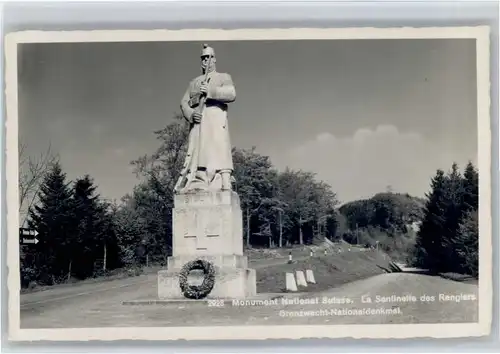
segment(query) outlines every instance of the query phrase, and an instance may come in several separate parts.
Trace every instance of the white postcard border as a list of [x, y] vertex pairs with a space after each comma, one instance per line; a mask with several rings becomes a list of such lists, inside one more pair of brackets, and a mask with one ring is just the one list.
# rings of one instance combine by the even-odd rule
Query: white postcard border
[[[5, 37], [6, 123], [7, 234], [8, 304], [9, 339], [17, 341], [34, 341], [41, 340], [60, 341], [91, 340], [217, 340], [331, 338], [411, 338], [422, 337], [445, 338], [489, 335], [491, 329], [492, 313], [492, 276], [491, 162], [490, 97], [490, 28], [486, 26], [471, 27], [455, 27], [339, 28], [241, 29], [233, 30], [211, 29], [161, 30], [106, 30], [84, 31], [25, 31], [9, 34]], [[417, 38], [467, 38], [476, 39], [478, 137], [479, 203], [479, 275], [479, 323], [455, 324], [339, 325], [283, 326], [241, 326], [245, 331], [237, 331], [237, 336], [233, 335], [235, 327], [127, 327], [44, 329], [20, 329], [20, 312], [18, 180], [18, 108], [17, 85], [17, 45], [23, 43], [180, 41], [275, 40], [390, 39], [412, 39]]]

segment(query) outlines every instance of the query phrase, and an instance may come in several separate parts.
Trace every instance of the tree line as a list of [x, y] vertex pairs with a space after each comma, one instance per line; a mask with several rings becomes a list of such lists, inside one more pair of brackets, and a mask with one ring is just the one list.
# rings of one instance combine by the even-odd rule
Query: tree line
[[339, 223], [344, 225], [339, 236], [349, 243], [361, 244], [367, 247], [374, 247], [379, 248], [398, 260], [404, 261], [414, 246], [417, 228], [423, 217], [423, 208], [426, 200], [403, 193], [397, 193], [389, 191], [375, 194], [372, 198], [358, 200], [344, 204], [339, 209]]
[[22, 256], [21, 278], [23, 285], [34, 280], [42, 284], [51, 284], [63, 282], [72, 277], [83, 279], [90, 277], [105, 271], [106, 264], [97, 264], [98, 259], [103, 261], [106, 253], [108, 265], [112, 267], [118, 265], [116, 235], [114, 231], [114, 222], [110, 204], [100, 199], [96, 192], [96, 187], [89, 175], [78, 179], [72, 183], [68, 182], [59, 162], [55, 161], [43, 179], [38, 194], [38, 203], [30, 208], [27, 223], [29, 228], [38, 231], [37, 237], [38, 242], [34, 245], [22, 246], [21, 252]]
[[[68, 181], [62, 165], [56, 160], [41, 180], [37, 196], [37, 203], [29, 208], [28, 226], [38, 231], [36, 245], [23, 246], [21, 274], [24, 286], [34, 281], [45, 284], [60, 283], [72, 278], [83, 279], [108, 273], [113, 269], [141, 265], [147, 262], [165, 264], [171, 252], [172, 238], [172, 228], [173, 188], [178, 177], [185, 157], [188, 131], [184, 120], [179, 116], [163, 129], [155, 132], [160, 145], [153, 154], [143, 156], [131, 162], [140, 182], [118, 202], [110, 202], [101, 198], [91, 176], [85, 176], [74, 181]], [[337, 198], [330, 185], [317, 179], [314, 173], [289, 169], [278, 171], [272, 164], [269, 157], [257, 153], [255, 148], [247, 149], [233, 148], [234, 172], [235, 182], [233, 188], [239, 194], [243, 215], [244, 240], [246, 247], [283, 247], [295, 244], [310, 244], [321, 235], [333, 238], [336, 232]]]
[[409, 260], [413, 265], [424, 268], [437, 273], [454, 272], [478, 277], [479, 273], [478, 269], [479, 265], [478, 255], [479, 231], [478, 217], [479, 201], [479, 175], [475, 166], [469, 161], [462, 175], [456, 162], [452, 165], [451, 169], [447, 174], [442, 170], [437, 171], [431, 182], [431, 190], [427, 195], [422, 223], [416, 239], [416, 243]]
[[[89, 175], [69, 182], [60, 163], [56, 160], [44, 174], [36, 194], [36, 203], [29, 208], [28, 226], [38, 231], [37, 245], [22, 246], [21, 278], [24, 288], [33, 282], [40, 284], [53, 284], [67, 281], [72, 278], [81, 279], [100, 276], [124, 268], [135, 271], [145, 264], [157, 263], [164, 264], [171, 253], [173, 190], [185, 157], [188, 129], [182, 117], [178, 114], [174, 121], [155, 133], [159, 146], [153, 153], [139, 157], [131, 162], [139, 181], [132, 191], [117, 202], [104, 200], [97, 192], [97, 187]], [[471, 233], [471, 216], [462, 212], [455, 234], [462, 238], [453, 238], [453, 232], [440, 234], [444, 249], [429, 248], [429, 238], [436, 239], [438, 231], [431, 201], [439, 200], [444, 219], [449, 221], [438, 230], [448, 230], [455, 215], [444, 207], [444, 197], [437, 197], [434, 192], [427, 196], [427, 201], [407, 195], [389, 192], [376, 194], [373, 198], [340, 205], [332, 186], [320, 180], [312, 172], [287, 168], [281, 171], [274, 167], [269, 157], [258, 153], [255, 148], [247, 149], [233, 148], [234, 174], [234, 190], [239, 194], [243, 215], [243, 234], [245, 247], [285, 247], [293, 245], [310, 245], [325, 238], [368, 246], [381, 246], [384, 251], [409, 253], [422, 263], [426, 259], [447, 254], [449, 260], [461, 259], [461, 263], [470, 261], [470, 242], [465, 240]], [[459, 205], [477, 205], [477, 195], [457, 196], [457, 182], [448, 183], [443, 174], [442, 194], [467, 201]], [[456, 247], [460, 242], [469, 248], [454, 251], [448, 246], [453, 239]], [[409, 226], [421, 222], [422, 226], [417, 237]], [[463, 180], [478, 178], [470, 176], [472, 167], [468, 166]]]

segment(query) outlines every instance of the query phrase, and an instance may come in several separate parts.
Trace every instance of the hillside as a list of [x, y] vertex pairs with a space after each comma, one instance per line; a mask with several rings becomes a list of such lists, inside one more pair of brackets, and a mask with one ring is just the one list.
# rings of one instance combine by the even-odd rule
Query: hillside
[[423, 216], [423, 210], [426, 200], [406, 194], [385, 192], [376, 194], [372, 198], [353, 201], [342, 205], [338, 210], [339, 231], [337, 236], [352, 244], [359, 244], [367, 246], [379, 247], [396, 259], [401, 259], [405, 258], [409, 250], [413, 246], [418, 228]]
[[[385, 272], [390, 269], [391, 258], [379, 250], [356, 247], [352, 247], [345, 242], [333, 243], [326, 240], [322, 245], [310, 247], [293, 247], [288, 250], [264, 251], [248, 251], [255, 264], [264, 263], [270, 258], [281, 258], [281, 262], [256, 269], [257, 275], [257, 292], [262, 293], [266, 292], [277, 293], [285, 292], [286, 287], [285, 274], [300, 271], [312, 270], [317, 284], [309, 284], [307, 288], [299, 287], [300, 292], [312, 292], [325, 290], [358, 280], [368, 278]], [[291, 253], [294, 261], [288, 265], [282, 257]], [[309, 251], [313, 250], [312, 257]]]
[[313, 270], [316, 284], [311, 284], [306, 288], [299, 287], [299, 291], [304, 292], [309, 292], [322, 291], [355, 281], [367, 278], [387, 272], [383, 269], [390, 269], [389, 259], [384, 257], [381, 252], [374, 250], [370, 250], [366, 252], [348, 253], [343, 253], [335, 255], [311, 257], [308, 259], [303, 259], [293, 264], [288, 264], [276, 265], [260, 269], [257, 269], [257, 292], [262, 293], [270, 292], [275, 293], [284, 292], [286, 287], [285, 276], [286, 272], [293, 273], [300, 271]]

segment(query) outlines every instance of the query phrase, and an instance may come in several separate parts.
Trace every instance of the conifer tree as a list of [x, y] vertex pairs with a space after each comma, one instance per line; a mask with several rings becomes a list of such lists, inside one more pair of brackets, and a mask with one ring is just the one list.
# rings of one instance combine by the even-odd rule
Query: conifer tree
[[103, 257], [104, 238], [106, 233], [105, 218], [105, 213], [99, 202], [99, 195], [95, 194], [96, 188], [93, 181], [88, 174], [82, 178], [76, 180], [73, 189], [73, 194], [75, 222], [78, 226], [73, 245], [72, 253], [74, 261], [74, 272], [77, 277], [84, 278], [93, 274], [95, 260]]
[[424, 219], [417, 237], [415, 252], [417, 266], [423, 266], [438, 272], [466, 272], [472, 275], [477, 269], [477, 245], [478, 231], [477, 219], [478, 197], [478, 174], [471, 162], [468, 164], [462, 177], [456, 163], [454, 163], [450, 172], [445, 176], [443, 171], [439, 171], [432, 181], [432, 190], [429, 195], [424, 214]]
[[479, 178], [478, 173], [473, 164], [469, 162], [464, 171], [464, 175], [462, 181], [462, 197], [461, 212], [460, 219], [456, 222], [458, 223], [455, 237], [449, 243], [449, 251], [454, 254], [453, 267], [453, 271], [469, 274], [478, 277], [478, 256], [479, 236], [478, 223], [479, 185], [478, 187]]
[[456, 251], [453, 246], [454, 240], [457, 236], [459, 225], [463, 216], [464, 194], [464, 186], [463, 179], [456, 163], [454, 163], [451, 170], [448, 174], [447, 179], [447, 183], [445, 191], [446, 199], [446, 209], [442, 235], [441, 240], [442, 251], [440, 259], [440, 271], [454, 271], [458, 262]]
[[464, 171], [464, 193], [465, 193], [463, 201], [464, 203], [464, 210], [468, 211], [473, 210], [477, 210], [479, 201], [479, 177], [478, 172], [472, 163], [473, 162], [469, 162], [466, 167]]
[[66, 174], [62, 172], [59, 162], [56, 162], [47, 174], [42, 182], [39, 193], [39, 203], [31, 208], [29, 212], [30, 217], [29, 226], [38, 232], [38, 242], [36, 245], [36, 258], [35, 263], [38, 275], [38, 280], [44, 283], [49, 284], [63, 280], [70, 270], [71, 264], [70, 250], [72, 247], [76, 226], [74, 222], [74, 210], [71, 192], [66, 181]]
[[470, 210], [465, 215], [459, 226], [456, 238], [453, 241], [452, 246], [456, 253], [457, 262], [456, 265], [456, 271], [463, 273], [469, 274], [475, 277], [478, 277], [478, 251], [479, 241], [478, 218], [478, 210]]
[[440, 266], [440, 260], [442, 253], [442, 236], [445, 232], [444, 228], [447, 208], [446, 193], [447, 183], [445, 174], [443, 170], [437, 170], [436, 174], [433, 178], [431, 184], [431, 192], [427, 195], [428, 199], [424, 209], [424, 219], [417, 235], [416, 247], [415, 248], [416, 265], [431, 270], [437, 270]]

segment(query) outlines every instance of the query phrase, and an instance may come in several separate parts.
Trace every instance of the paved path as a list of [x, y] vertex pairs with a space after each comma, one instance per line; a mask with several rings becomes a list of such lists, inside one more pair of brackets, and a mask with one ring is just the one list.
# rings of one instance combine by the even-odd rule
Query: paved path
[[[32, 312], [39, 312], [50, 307], [59, 307], [61, 304], [70, 302], [75, 298], [93, 297], [102, 295], [106, 297], [109, 292], [124, 291], [129, 291], [128, 288], [143, 287], [156, 287], [156, 273], [120, 279], [92, 283], [88, 282], [77, 283], [70, 286], [56, 286], [45, 290], [22, 294], [20, 298], [21, 302], [21, 310], [29, 310]], [[259, 259], [257, 264], [252, 261], [249, 262], [249, 266], [254, 269], [258, 269], [277, 265], [286, 264], [287, 259], [283, 258], [281, 259]], [[297, 257], [293, 259], [296, 261], [310, 259], [309, 255], [304, 257]]]
[[[384, 274], [344, 285], [340, 287], [316, 294], [304, 294], [299, 297], [306, 299], [319, 299], [319, 304], [292, 304], [284, 305], [280, 302], [271, 305], [237, 306], [227, 303], [222, 307], [209, 307], [206, 302], [194, 303], [183, 302], [160, 305], [127, 306], [122, 304], [123, 301], [157, 297], [156, 274], [110, 282], [96, 286], [93, 292], [85, 291], [86, 287], [79, 287], [79, 292], [68, 292], [64, 295], [53, 290], [52, 297], [39, 294], [36, 300], [33, 293], [30, 300], [26, 295], [22, 297], [21, 328], [33, 328], [131, 326], [174, 326], [227, 325], [301, 324], [435, 323], [444, 322], [462, 322], [477, 321], [477, 286], [425, 275], [404, 273]], [[321, 304], [323, 298], [335, 301], [342, 299], [351, 299], [349, 304]], [[362, 298], [372, 298], [372, 303], [362, 303]], [[388, 302], [377, 302], [377, 296], [382, 297]], [[390, 295], [399, 295], [399, 299], [390, 299]], [[367, 309], [372, 309], [373, 314], [366, 314]], [[417, 301], [408, 301], [412, 295]], [[461, 300], [457, 303], [457, 298], [451, 299], [451, 294]], [[428, 300], [421, 301], [423, 296]]]

